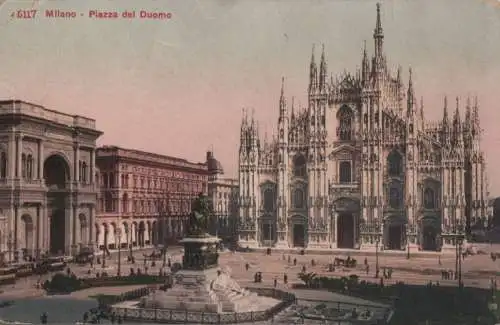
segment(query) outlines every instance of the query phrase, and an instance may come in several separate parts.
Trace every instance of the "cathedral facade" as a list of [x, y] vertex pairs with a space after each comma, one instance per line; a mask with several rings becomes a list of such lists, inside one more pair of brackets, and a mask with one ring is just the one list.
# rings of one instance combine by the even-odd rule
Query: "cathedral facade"
[[345, 73], [335, 78], [327, 76], [327, 65], [324, 50], [317, 65], [313, 48], [310, 66], [307, 108], [295, 107], [294, 100], [288, 101], [282, 84], [276, 137], [269, 141], [261, 139], [256, 120], [245, 112], [241, 125], [239, 159], [239, 244], [244, 247], [261, 247], [325, 249], [345, 248], [350, 249], [422, 250], [435, 251], [454, 247], [458, 235], [469, 234], [471, 227], [482, 221], [487, 209], [487, 185], [485, 159], [480, 147], [482, 132], [480, 126], [477, 100], [443, 100], [442, 117], [437, 122], [425, 119], [423, 100], [417, 101], [410, 68], [408, 81], [403, 82], [401, 67], [394, 72], [389, 69], [383, 45], [384, 36], [378, 4], [374, 32], [374, 53], [370, 60], [365, 46], [361, 60], [361, 69], [352, 74]]

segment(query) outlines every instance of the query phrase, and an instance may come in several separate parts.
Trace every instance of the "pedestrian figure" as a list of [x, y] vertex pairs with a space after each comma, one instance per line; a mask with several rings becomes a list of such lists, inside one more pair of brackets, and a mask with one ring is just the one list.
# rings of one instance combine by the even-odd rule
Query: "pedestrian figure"
[[247, 262], [245, 265], [246, 271], [250, 270], [249, 269], [249, 265]]
[[48, 318], [48, 316], [46, 312], [45, 312], [40, 316], [40, 320], [42, 324], [47, 324]]
[[276, 289], [277, 285], [277, 280], [275, 277], [274, 282], [274, 286]]
[[313, 258], [311, 261], [311, 264], [314, 268], [315, 264], [315, 260]]
[[438, 258], [438, 265], [441, 266], [442, 265], [441, 261], [441, 257], [439, 255]]
[[368, 276], [369, 272], [369, 266], [367, 263], [366, 268], [366, 273]]
[[392, 279], [393, 269], [391, 268], [393, 267], [389, 268], [388, 273], [388, 279]]
[[289, 254], [288, 257], [288, 263], [291, 263], [291, 258]]
[[364, 259], [364, 265], [368, 265], [368, 262], [366, 256]]
[[284, 280], [284, 284], [287, 284], [288, 283], [288, 279], [287, 274], [284, 274], [283, 279]]
[[293, 261], [294, 266], [296, 266], [297, 262], [297, 260], [295, 257]]
[[306, 271], [306, 267], [307, 266], [303, 265], [302, 270], [303, 273], [307, 272]]

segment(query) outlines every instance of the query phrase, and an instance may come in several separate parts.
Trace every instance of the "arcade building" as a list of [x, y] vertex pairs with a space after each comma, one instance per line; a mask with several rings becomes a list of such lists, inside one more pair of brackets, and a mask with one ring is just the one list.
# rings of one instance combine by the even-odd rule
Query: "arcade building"
[[96, 129], [95, 120], [76, 115], [70, 115], [47, 109], [41, 106], [18, 100], [0, 100], [0, 249], [4, 260], [14, 260], [29, 256], [36, 257], [43, 253], [62, 255], [75, 253], [84, 247], [92, 246], [93, 242], [96, 211], [96, 184], [94, 180], [95, 168], [94, 163], [96, 140], [102, 133]]

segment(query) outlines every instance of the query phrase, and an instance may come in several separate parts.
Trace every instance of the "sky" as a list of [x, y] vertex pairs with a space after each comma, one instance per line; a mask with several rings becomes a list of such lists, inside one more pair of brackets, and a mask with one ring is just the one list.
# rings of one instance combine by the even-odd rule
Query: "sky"
[[[157, 0], [86, 0], [6, 0], [0, 7], [0, 99], [20, 99], [70, 114], [78, 114], [96, 119], [98, 129], [104, 132], [98, 143], [142, 150], [180, 157], [197, 162], [205, 161], [205, 152], [212, 148], [229, 176], [236, 176], [242, 107], [253, 108], [262, 128], [271, 135], [277, 121], [281, 77], [286, 77], [286, 95], [304, 106], [307, 101], [308, 69], [313, 43], [318, 50], [324, 43], [329, 73], [336, 75], [360, 66], [363, 44], [366, 39], [369, 53], [373, 53], [373, 31], [375, 24], [376, 0], [289, 1]], [[459, 95], [464, 103], [467, 96], [478, 96], [490, 187], [491, 195], [500, 195], [500, 156], [497, 150], [500, 145], [498, 97], [500, 76], [500, 1], [492, 0], [382, 0], [382, 22], [385, 35], [384, 50], [390, 67], [403, 66], [405, 81], [411, 65], [417, 99], [423, 96], [426, 118], [441, 118], [444, 94], [451, 99]], [[90, 10], [123, 12], [127, 11], [171, 12], [171, 18], [165, 20], [89, 18]], [[44, 18], [47, 8], [77, 12], [76, 18]], [[37, 16], [32, 19], [15, 18], [18, 9], [37, 9]]]

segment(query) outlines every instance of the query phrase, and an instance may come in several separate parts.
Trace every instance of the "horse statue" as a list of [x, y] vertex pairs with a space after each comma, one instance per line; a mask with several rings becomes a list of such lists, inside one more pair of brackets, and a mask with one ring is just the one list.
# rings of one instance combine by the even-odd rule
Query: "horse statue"
[[201, 192], [198, 197], [193, 201], [187, 232], [187, 236], [193, 236], [198, 237], [207, 235], [209, 228], [210, 215], [212, 214], [210, 201], [208, 197]]

